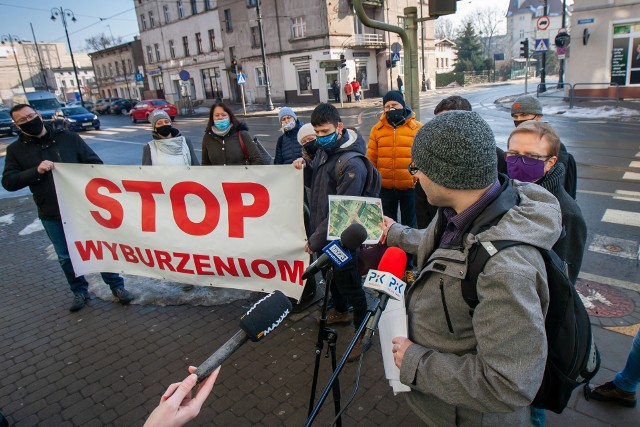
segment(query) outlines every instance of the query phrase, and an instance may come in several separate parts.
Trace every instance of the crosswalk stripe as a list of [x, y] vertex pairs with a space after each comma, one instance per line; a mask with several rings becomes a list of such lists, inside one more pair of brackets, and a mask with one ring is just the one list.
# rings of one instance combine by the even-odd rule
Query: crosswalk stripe
[[638, 242], [631, 240], [622, 239], [595, 234], [593, 238], [588, 250], [593, 252], [605, 254], [633, 260], [637, 259], [638, 249]]
[[640, 161], [632, 161], [629, 166], [630, 167], [636, 168], [640, 168]]
[[114, 132], [100, 130], [95, 131], [91, 132], [95, 134], [108, 135], [114, 135], [118, 133]]
[[640, 192], [631, 191], [623, 190], [615, 190], [615, 194], [620, 196], [614, 196], [614, 199], [632, 201], [640, 202]]
[[640, 152], [639, 152], [637, 153], [636, 153], [635, 157], [640, 157]]
[[602, 217], [602, 221], [616, 224], [627, 225], [631, 226], [640, 227], [640, 213], [636, 212], [623, 211], [619, 210], [611, 209], [607, 209]]
[[632, 172], [625, 172], [623, 176], [623, 179], [632, 180], [640, 180], [640, 173]]
[[119, 128], [107, 128], [111, 131], [122, 132], [136, 132], [138, 129]]

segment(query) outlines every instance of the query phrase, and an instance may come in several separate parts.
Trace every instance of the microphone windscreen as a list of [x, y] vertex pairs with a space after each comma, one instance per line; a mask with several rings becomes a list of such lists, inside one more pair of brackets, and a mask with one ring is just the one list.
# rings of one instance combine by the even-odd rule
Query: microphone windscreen
[[274, 291], [256, 302], [246, 313], [240, 320], [240, 327], [247, 335], [250, 340], [255, 342], [260, 340], [278, 326], [291, 311], [292, 305], [289, 299], [280, 291]]
[[397, 247], [389, 247], [383, 255], [378, 266], [377, 270], [390, 273], [399, 279], [403, 278], [407, 260], [407, 254], [401, 249]]
[[361, 246], [363, 242], [367, 239], [368, 234], [365, 228], [360, 224], [356, 223], [352, 223], [341, 233], [340, 240], [341, 246], [346, 249], [354, 250]]

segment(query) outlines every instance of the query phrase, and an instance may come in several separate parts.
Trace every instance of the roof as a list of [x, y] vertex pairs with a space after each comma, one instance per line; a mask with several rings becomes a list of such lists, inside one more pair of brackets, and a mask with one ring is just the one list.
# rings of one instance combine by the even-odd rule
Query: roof
[[435, 45], [437, 45], [443, 43], [447, 43], [453, 46], [457, 46], [458, 45], [454, 42], [446, 38], [444, 39], [436, 39], [435, 41]]
[[[538, 7], [544, 6], [544, 0], [510, 0], [509, 7], [507, 11], [507, 16], [523, 13], [535, 13]], [[548, 10], [547, 15], [562, 15], [562, 0], [548, 0]], [[518, 6], [519, 3], [521, 3], [519, 7]]]

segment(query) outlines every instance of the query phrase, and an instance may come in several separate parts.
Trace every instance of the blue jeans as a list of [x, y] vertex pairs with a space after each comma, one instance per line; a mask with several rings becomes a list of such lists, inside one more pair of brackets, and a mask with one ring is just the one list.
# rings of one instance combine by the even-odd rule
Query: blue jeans
[[[58, 258], [59, 262], [69, 284], [71, 290], [74, 295], [86, 295], [88, 291], [88, 283], [83, 275], [76, 277], [70, 257], [61, 219], [59, 220], [41, 219], [41, 222], [53, 246]], [[101, 273], [102, 278], [110, 287], [113, 293], [120, 288], [124, 288], [124, 282], [121, 276], [115, 273]]]
[[616, 387], [626, 392], [636, 392], [639, 384], [640, 384], [640, 329], [633, 340], [632, 346], [626, 362], [626, 364], [623, 370], [617, 373], [613, 380]]
[[[400, 224], [415, 228], [416, 224], [416, 197], [414, 188], [403, 190], [381, 188], [380, 193], [383, 209], [383, 214], [397, 222], [398, 204], [400, 207]], [[413, 269], [412, 257], [409, 253], [408, 255], [406, 269]]]

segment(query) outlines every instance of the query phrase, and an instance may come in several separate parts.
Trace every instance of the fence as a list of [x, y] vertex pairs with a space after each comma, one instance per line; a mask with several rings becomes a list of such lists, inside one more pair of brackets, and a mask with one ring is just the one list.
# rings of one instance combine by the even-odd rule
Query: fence
[[[547, 82], [545, 83], [539, 83], [536, 91], [537, 97], [564, 98], [569, 98], [569, 109], [573, 108], [576, 100], [616, 100], [616, 106], [618, 106], [620, 98], [620, 89], [618, 83], [593, 83], [581, 82], [573, 84], [569, 83], [563, 83], [562, 87], [558, 88], [559, 82]], [[596, 91], [606, 91], [607, 96], [600, 96], [596, 95], [588, 96], [587, 95], [577, 96], [575, 92], [577, 86], [607, 86], [607, 89], [593, 89]], [[611, 97], [611, 88], [615, 89], [615, 95]], [[567, 88], [568, 90], [568, 94], [564, 93]], [[553, 88], [550, 90], [547, 88], [549, 87]]]

